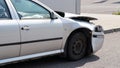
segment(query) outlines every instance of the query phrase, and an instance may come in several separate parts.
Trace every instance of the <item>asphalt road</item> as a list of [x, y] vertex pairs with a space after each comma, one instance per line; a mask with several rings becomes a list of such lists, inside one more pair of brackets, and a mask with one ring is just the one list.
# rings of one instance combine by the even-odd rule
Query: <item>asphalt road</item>
[[116, 33], [106, 34], [105, 37], [105, 41], [103, 46], [101, 50], [100, 50], [96, 53], [93, 55], [86, 57], [81, 60], [73, 62], [68, 61], [57, 56], [52, 56], [46, 57], [39, 59], [31, 61], [27, 61], [13, 64], [11, 64], [4, 66], [0, 67], [1, 68], [120, 68], [120, 32], [114, 32]]
[[81, 12], [84, 13], [94, 13], [107, 14], [112, 14], [113, 12], [120, 11], [120, 0], [81, 0]]

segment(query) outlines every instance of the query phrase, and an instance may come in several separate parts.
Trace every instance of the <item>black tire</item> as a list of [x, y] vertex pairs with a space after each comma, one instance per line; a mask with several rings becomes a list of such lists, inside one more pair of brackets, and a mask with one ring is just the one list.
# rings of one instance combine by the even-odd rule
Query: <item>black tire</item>
[[70, 38], [68, 41], [67, 48], [67, 56], [69, 60], [74, 60], [72, 61], [78, 60], [84, 57], [86, 52], [86, 38], [84, 34], [80, 32], [76, 32], [78, 33], [74, 33]]

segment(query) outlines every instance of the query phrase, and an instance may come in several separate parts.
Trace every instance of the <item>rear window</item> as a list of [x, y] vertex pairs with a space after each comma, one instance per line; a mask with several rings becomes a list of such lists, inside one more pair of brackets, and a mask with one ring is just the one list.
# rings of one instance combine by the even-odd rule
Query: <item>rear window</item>
[[0, 19], [10, 19], [11, 18], [9, 10], [4, 0], [0, 0]]

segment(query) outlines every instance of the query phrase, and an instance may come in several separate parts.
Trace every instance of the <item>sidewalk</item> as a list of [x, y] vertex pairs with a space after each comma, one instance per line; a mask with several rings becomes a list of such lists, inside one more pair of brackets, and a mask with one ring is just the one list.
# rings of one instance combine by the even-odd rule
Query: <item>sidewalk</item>
[[91, 22], [93, 22], [97, 25], [99, 25], [103, 26], [103, 27], [105, 31], [105, 33], [110, 33], [120, 31], [120, 15], [116, 15], [104, 14], [93, 14], [85, 13], [81, 13], [81, 16], [88, 16], [97, 18], [99, 20], [93, 21]]

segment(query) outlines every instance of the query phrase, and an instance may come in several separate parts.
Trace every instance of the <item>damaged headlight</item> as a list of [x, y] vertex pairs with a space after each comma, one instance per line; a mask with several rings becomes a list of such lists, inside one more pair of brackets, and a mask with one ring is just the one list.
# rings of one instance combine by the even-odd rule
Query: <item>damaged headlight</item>
[[97, 25], [95, 28], [95, 32], [103, 32], [104, 31], [102, 27], [103, 26]]

